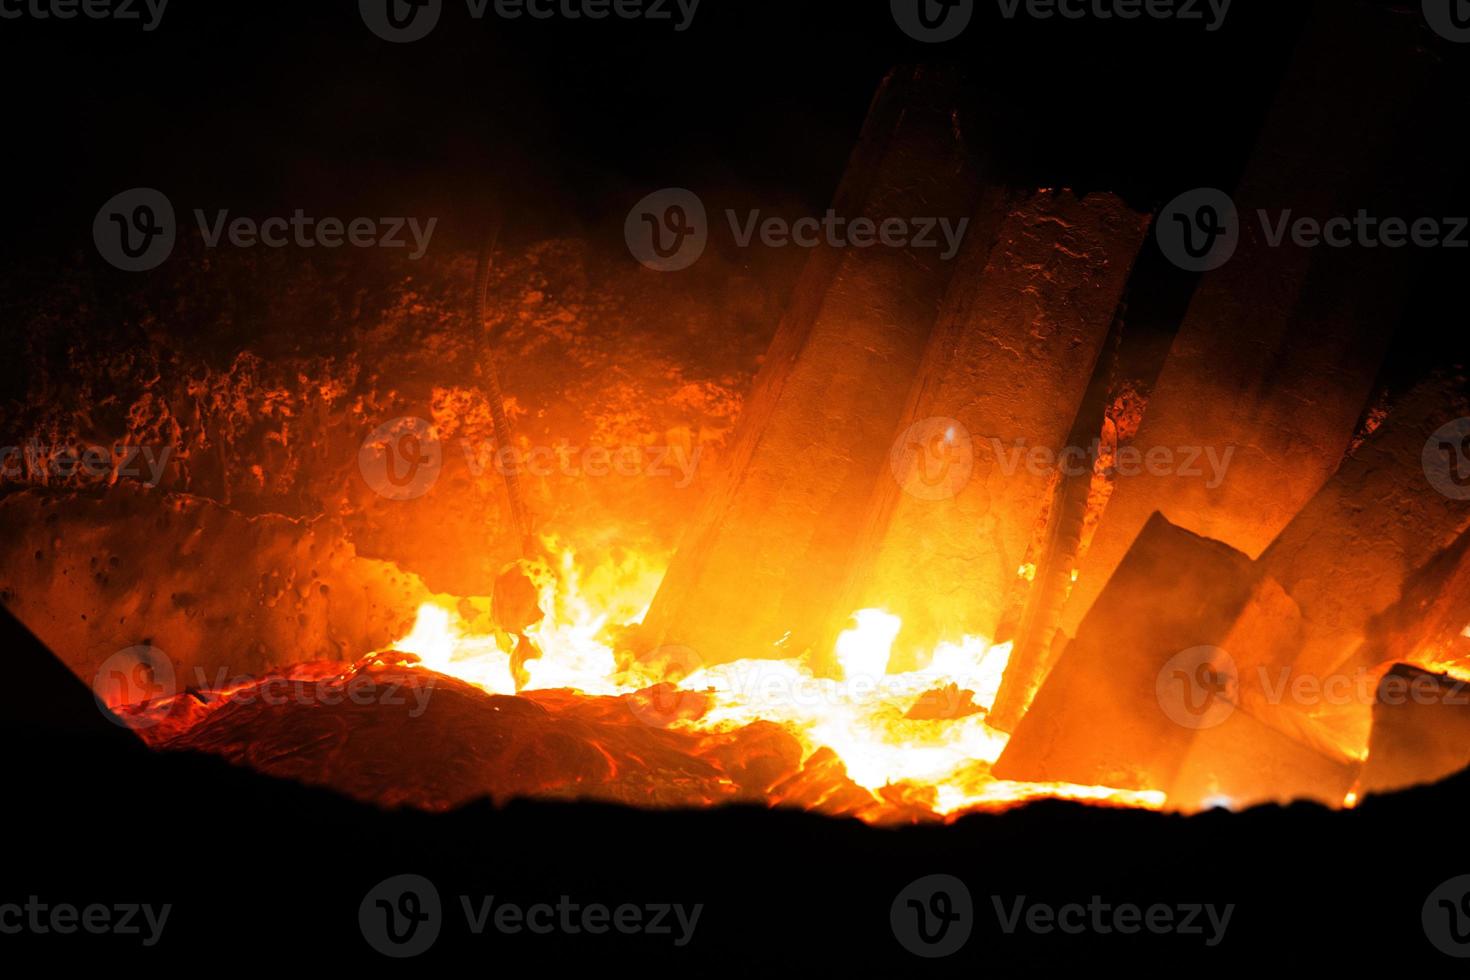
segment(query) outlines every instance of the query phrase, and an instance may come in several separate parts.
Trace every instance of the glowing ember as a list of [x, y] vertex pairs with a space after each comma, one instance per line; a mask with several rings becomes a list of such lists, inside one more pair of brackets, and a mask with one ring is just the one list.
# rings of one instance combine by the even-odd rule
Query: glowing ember
[[[565, 689], [588, 695], [631, 696], [666, 681], [697, 698], [704, 709], [693, 718], [669, 713], [668, 729], [715, 737], [761, 721], [780, 725], [798, 739], [808, 759], [824, 748], [836, 753], [851, 780], [880, 799], [901, 799], [942, 815], [1013, 806], [1036, 798], [1051, 797], [1151, 808], [1163, 807], [1165, 794], [1059, 784], [1014, 783], [992, 779], [990, 769], [1009, 737], [985, 724], [1011, 654], [1011, 646], [972, 636], [934, 648], [925, 667], [905, 673], [888, 673], [889, 655], [902, 627], [900, 618], [878, 608], [856, 611], [853, 626], [835, 641], [840, 678], [819, 676], [805, 659], [753, 659], [703, 666], [694, 651], [678, 651], [678, 657], [620, 655], [614, 630], [641, 621], [663, 574], [653, 561], [631, 557], [586, 570], [572, 550], [548, 539], [555, 569], [540, 592], [546, 619], [530, 631], [545, 654], [529, 663], [530, 679], [523, 692]], [[458, 599], [443, 597], [421, 607], [415, 627], [392, 649], [419, 656], [423, 667], [464, 680], [495, 694], [513, 695], [508, 638], [472, 631], [460, 615]], [[642, 712], [643, 723], [661, 724], [665, 719]]]
[[875, 679], [886, 674], [892, 646], [902, 626], [900, 618], [880, 610], [866, 609], [858, 611], [854, 616], [856, 627], [842, 633], [836, 643], [836, 655], [846, 681], [850, 683], [862, 679]]

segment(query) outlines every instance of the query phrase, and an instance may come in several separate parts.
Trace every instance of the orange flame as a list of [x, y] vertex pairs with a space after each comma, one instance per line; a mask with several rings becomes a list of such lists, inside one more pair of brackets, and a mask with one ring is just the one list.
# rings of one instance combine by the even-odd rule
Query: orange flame
[[[997, 809], [1048, 796], [1159, 810], [1165, 794], [1055, 783], [1015, 783], [992, 779], [990, 769], [1009, 737], [986, 724], [1012, 650], [975, 635], [935, 647], [923, 668], [903, 673], [887, 672], [892, 647], [903, 626], [900, 618], [878, 608], [855, 612], [853, 627], [838, 636], [835, 652], [841, 678], [819, 677], [803, 659], [752, 659], [715, 665], [685, 664], [687, 675], [676, 680], [680, 690], [704, 694], [710, 706], [697, 720], [678, 719], [670, 727], [714, 735], [760, 721], [779, 723], [799, 739], [808, 757], [824, 747], [838, 754], [853, 781], [878, 796], [891, 788], [910, 790], [903, 797], [926, 800], [937, 815], [952, 815], [972, 809]], [[636, 555], [588, 569], [580, 566], [573, 550], [548, 539], [558, 574], [542, 588], [541, 605], [547, 617], [531, 631], [545, 655], [529, 663], [530, 682], [523, 690], [567, 689], [590, 695], [628, 696], [664, 679], [632, 666], [619, 669], [618, 652], [606, 628], [641, 621], [662, 578], [662, 567]], [[496, 694], [515, 694], [507, 645], [491, 634], [472, 632], [457, 611], [458, 600], [446, 596], [421, 606], [414, 629], [392, 648], [419, 656], [423, 667], [453, 676]]]

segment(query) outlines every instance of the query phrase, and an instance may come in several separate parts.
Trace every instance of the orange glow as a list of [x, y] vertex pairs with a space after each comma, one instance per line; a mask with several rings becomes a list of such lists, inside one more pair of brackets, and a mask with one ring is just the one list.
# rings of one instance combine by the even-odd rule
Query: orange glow
[[[1055, 783], [1038, 784], [997, 781], [989, 773], [1009, 737], [985, 724], [1011, 654], [1011, 646], [972, 636], [933, 648], [926, 666], [904, 673], [888, 673], [889, 654], [903, 626], [900, 618], [880, 609], [860, 609], [834, 646], [840, 677], [819, 676], [805, 659], [750, 659], [706, 666], [693, 650], [674, 658], [621, 656], [610, 628], [640, 621], [663, 575], [656, 561], [634, 557], [592, 568], [581, 567], [572, 549], [548, 539], [556, 573], [542, 589], [541, 604], [547, 618], [531, 631], [545, 655], [529, 663], [531, 679], [524, 691], [566, 689], [589, 695], [628, 696], [664, 681], [703, 695], [709, 706], [698, 718], [670, 720], [670, 729], [716, 736], [760, 721], [779, 724], [798, 738], [807, 759], [823, 748], [838, 754], [850, 779], [878, 799], [901, 799], [948, 818], [975, 809], [996, 810], [1047, 797], [1156, 809], [1164, 806], [1164, 794]], [[414, 629], [391, 649], [419, 656], [423, 667], [464, 680], [496, 694], [515, 695], [507, 644], [492, 634], [473, 632], [461, 617], [457, 598], [442, 596], [421, 606]], [[671, 658], [680, 661], [680, 674], [665, 676], [659, 671]]]

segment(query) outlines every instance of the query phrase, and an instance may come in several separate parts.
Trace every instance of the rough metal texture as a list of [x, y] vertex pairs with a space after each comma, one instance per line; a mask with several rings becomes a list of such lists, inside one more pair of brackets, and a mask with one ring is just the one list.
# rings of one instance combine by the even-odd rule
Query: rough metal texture
[[[858, 568], [849, 608], [882, 607], [904, 619], [896, 653], [903, 658], [970, 634], [994, 638], [1011, 589], [1042, 517], [1057, 468], [1026, 461], [1033, 449], [1061, 454], [1100, 353], [1148, 222], [1112, 195], [1042, 191], [1012, 204], [990, 249], [975, 245], [952, 286], [901, 429], [933, 419], [954, 420], [970, 440], [956, 449], [968, 451], [974, 474], [954, 492], [913, 493], [900, 486], [899, 475], [881, 482], [870, 532], [876, 539], [867, 561]], [[938, 478], [945, 476], [927, 446], [913, 458]]]
[[1218, 726], [1196, 732], [1176, 776], [1167, 789], [1169, 808], [1188, 811], [1219, 805], [1237, 809], [1260, 804], [1313, 800], [1331, 806], [1340, 806], [1359, 773], [1358, 765], [1331, 758], [1263, 723], [1244, 710], [1237, 710]]
[[[1371, 623], [1402, 599], [1413, 576], [1470, 527], [1470, 502], [1450, 498], [1434, 486], [1438, 477], [1425, 469], [1425, 448], [1434, 432], [1468, 412], [1466, 379], [1447, 375], [1421, 384], [1395, 405], [1382, 425], [1364, 442], [1262, 556], [1261, 565], [1284, 586], [1302, 611], [1305, 622], [1304, 642], [1295, 662], [1297, 669], [1326, 675], [1348, 662], [1367, 638]], [[1448, 458], [1436, 457], [1447, 468]]]
[[[993, 770], [998, 778], [1045, 781], [1056, 780], [1167, 792], [1170, 808], [1183, 810], [1304, 799], [1339, 805], [1357, 777], [1357, 763], [1319, 752], [1274, 714], [1292, 709], [1289, 705], [1244, 702], [1245, 676], [1266, 665], [1279, 651], [1251, 643], [1260, 634], [1274, 636], [1282, 613], [1280, 585], [1261, 578], [1258, 565], [1228, 546], [1191, 534], [1156, 516], [1144, 531], [1044, 685]], [[1238, 649], [1249, 651], [1237, 661], [1232, 654]]]
[[1143, 531], [1033, 702], [993, 770], [998, 779], [1057, 781], [1138, 789], [1165, 789], [1172, 784], [1190, 748], [1196, 729], [1171, 717], [1159, 695], [1159, 675], [1181, 652], [1220, 644], [1251, 595], [1258, 574], [1247, 556], [1221, 543], [1199, 537], [1155, 515]]
[[1391, 662], [1417, 663], [1439, 669], [1452, 669], [1462, 675], [1470, 671], [1470, 579], [1470, 530], [1412, 575], [1406, 586], [1404, 595], [1391, 614], [1379, 618], [1374, 627], [1381, 627], [1381, 635], [1374, 636], [1358, 661], [1379, 664]]
[[[1390, 651], [1414, 650], [1414, 640], [1453, 622], [1453, 604], [1420, 601], [1463, 579], [1463, 536], [1470, 525], [1470, 507], [1435, 488], [1447, 485], [1449, 456], [1426, 469], [1425, 446], [1444, 423], [1467, 415], [1465, 379], [1445, 376], [1413, 388], [1253, 566], [1245, 597], [1200, 610], [1199, 628], [1230, 657], [1235, 715], [1218, 728], [1203, 726], [1197, 735], [1158, 728], [1154, 755], [1178, 753], [1177, 767], [1158, 787], [1170, 786], [1171, 805], [1188, 808], [1217, 795], [1238, 804], [1283, 798], [1340, 801], [1370, 740], [1373, 671]], [[1078, 771], [1074, 762], [1084, 732], [1096, 733], [1092, 753], [1107, 752], [1114, 763], [1146, 749], [1141, 722], [1117, 723], [1084, 700], [1099, 683], [1125, 684], [1122, 677], [1098, 678], [1068, 664], [1106, 622], [1114, 656], [1095, 669], [1135, 678], [1134, 702], [1118, 710], [1147, 718], [1154, 706], [1139, 695], [1146, 671], [1122, 651], [1148, 650], [1153, 630], [1148, 617], [1130, 628], [1114, 607], [1122, 604], [1132, 616], [1142, 603], [1158, 601], [1159, 585], [1127, 573], [1134, 552], [1151, 545], [1146, 532], [1100, 599], [1018, 730], [1006, 756], [1030, 759], [1030, 768], [1006, 768], [1014, 778], [1060, 778], [1039, 772], [1106, 773], [1102, 764]], [[1076, 728], [1071, 741], [1059, 740], [1036, 757], [1035, 724]], [[1188, 569], [1192, 560], [1182, 555], [1165, 578]], [[1149, 771], [1156, 780], [1168, 768], [1158, 764]], [[1059, 759], [1072, 769], [1056, 770]]]
[[[1275, 223], [1288, 209], [1294, 218], [1353, 215], [1362, 207], [1377, 215], [1411, 215], [1436, 182], [1433, 142], [1446, 127], [1431, 112], [1446, 96], [1435, 89], [1431, 60], [1416, 42], [1413, 19], [1355, 4], [1330, 3], [1310, 25], [1235, 198], [1242, 230], [1238, 252], [1228, 264], [1205, 277], [1179, 333], [1135, 443], [1140, 447], [1206, 447], [1235, 453], [1224, 482], [1213, 490], [1200, 478], [1145, 475], [1121, 481], [1091, 546], [1064, 616], [1063, 629], [1073, 633], [1143, 524], [1157, 511], [1183, 526], [1258, 556], [1329, 477], [1348, 446], [1407, 291], [1411, 249], [1269, 246], [1259, 210]], [[1405, 166], [1404, 154], [1429, 161], [1424, 169]], [[1346, 62], [1357, 66], [1351, 73], [1336, 69]]]
[[1373, 708], [1373, 726], [1368, 758], [1363, 771], [1362, 790], [1366, 793], [1384, 792], [1437, 781], [1470, 765], [1470, 685], [1442, 675], [1432, 674], [1407, 665], [1397, 665], [1382, 679]]
[[[522, 697], [495, 696], [449, 676], [389, 665], [368, 667], [345, 678], [335, 677], [300, 683], [312, 699], [271, 698], [248, 689], [220, 702], [180, 734], [158, 737], [166, 723], [140, 733], [160, 748], [209, 752], [267, 773], [334, 790], [385, 806], [409, 805], [437, 811], [488, 796], [500, 801], [525, 796], [602, 800], [647, 805], [701, 805], [762, 797], [771, 783], [800, 771], [801, 748], [789, 734], [764, 726], [750, 726], [705, 744], [693, 735], [667, 731], [641, 723], [622, 699], [582, 698], [566, 692], [544, 692]], [[352, 685], [378, 696], [349, 696]], [[296, 690], [278, 680], [280, 690]]]
[[[790, 654], [774, 645], [789, 631], [799, 631], [791, 646], [809, 642], [820, 629], [845, 580], [855, 537], [878, 479], [886, 472], [891, 439], [912, 385], [955, 263], [941, 259], [939, 248], [821, 250], [810, 260], [748, 403], [728, 466], [687, 532], [645, 622], [652, 637], [694, 648], [707, 662]], [[954, 86], [925, 70], [891, 76], [877, 98], [834, 208], [843, 215], [967, 218], [975, 213], [981, 184], [957, 128]]]
[[[1422, 600], [1456, 581], [1452, 550], [1470, 525], [1470, 503], [1444, 495], [1438, 487], [1448, 486], [1450, 458], [1431, 454], [1433, 466], [1426, 468], [1425, 446], [1440, 427], [1468, 413], [1466, 380], [1455, 375], [1431, 379], [1409, 392], [1260, 558], [1261, 569], [1281, 584], [1298, 613], [1291, 674], [1320, 682], [1362, 675], [1392, 656], [1413, 653], [1417, 640], [1449, 613]], [[1301, 732], [1326, 750], [1360, 756], [1369, 736], [1370, 703], [1368, 698], [1321, 699], [1298, 708], [1311, 727]]]
[[246, 517], [203, 498], [137, 489], [123, 483], [101, 496], [28, 490], [10, 494], [0, 504], [0, 535], [12, 545], [0, 561], [0, 594], [8, 607], [87, 684], [104, 664], [120, 666], [113, 656], [139, 646], [156, 648], [171, 661], [173, 680], [162, 693], [207, 686], [305, 660], [353, 660], [408, 633], [418, 608], [431, 594], [417, 576], [386, 562], [362, 558], [331, 521], [296, 522], [277, 516]]

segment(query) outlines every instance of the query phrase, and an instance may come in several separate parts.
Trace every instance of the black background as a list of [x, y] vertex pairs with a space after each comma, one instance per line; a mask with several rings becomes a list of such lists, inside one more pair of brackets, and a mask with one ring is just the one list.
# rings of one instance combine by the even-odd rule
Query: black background
[[227, 207], [266, 215], [300, 207], [323, 214], [432, 207], [435, 214], [465, 214], [488, 201], [519, 206], [530, 238], [624, 217], [626, 195], [673, 185], [825, 208], [877, 85], [892, 65], [920, 61], [958, 64], [1020, 124], [1029, 146], [1006, 149], [1031, 159], [1037, 184], [1117, 190], [1147, 207], [1191, 186], [1231, 183], [1297, 34], [1304, 5], [1293, 0], [1237, 1], [1220, 31], [1180, 22], [1004, 21], [993, 3], [981, 3], [970, 29], [950, 45], [911, 42], [895, 25], [887, 3], [802, 0], [702, 0], [690, 29], [681, 33], [670, 22], [470, 19], [461, 0], [448, 3], [437, 30], [418, 43], [389, 45], [366, 30], [354, 1], [278, 3], [243, 0], [172, 0], [157, 30], [110, 21], [0, 21], [0, 79], [7, 93], [13, 216], [6, 226], [6, 247], [25, 251], [87, 245], [91, 217], [110, 195], [132, 186], [157, 186], [183, 209]]

